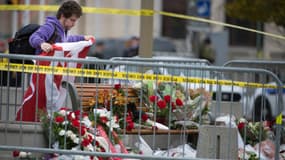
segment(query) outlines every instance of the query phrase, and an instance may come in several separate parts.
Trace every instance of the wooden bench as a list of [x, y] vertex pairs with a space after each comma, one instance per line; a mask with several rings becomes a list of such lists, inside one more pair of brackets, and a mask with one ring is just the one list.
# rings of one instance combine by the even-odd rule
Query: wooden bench
[[[105, 93], [108, 95], [115, 95], [114, 90], [115, 92], [114, 86], [104, 84], [92, 83], [74, 83], [73, 85], [67, 82], [63, 82], [63, 86], [68, 89], [71, 96], [72, 105], [74, 110], [79, 109], [81, 105], [82, 106], [82, 110], [85, 111], [89, 111], [93, 109], [99, 102], [98, 102], [101, 97], [105, 96], [107, 96], [103, 94]], [[143, 106], [140, 106], [140, 99], [136, 89], [135, 89], [130, 86], [121, 86], [122, 90], [123, 90], [125, 95], [121, 97], [126, 99], [126, 103], [134, 103], [137, 109], [142, 109], [142, 111], [147, 111], [147, 107], [144, 103]]]

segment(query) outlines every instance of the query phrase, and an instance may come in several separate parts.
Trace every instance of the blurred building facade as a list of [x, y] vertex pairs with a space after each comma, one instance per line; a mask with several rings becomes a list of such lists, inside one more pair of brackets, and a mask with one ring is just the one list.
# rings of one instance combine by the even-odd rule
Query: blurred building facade
[[[266, 59], [271, 60], [269, 59], [276, 60], [285, 59], [285, 49], [284, 44], [285, 44], [284, 40], [279, 39], [250, 32], [231, 28], [228, 28], [216, 25], [211, 25], [212, 30], [213, 32], [228, 31], [228, 59]], [[272, 23], [258, 23], [241, 20], [236, 19], [232, 18], [226, 16], [225, 11], [225, 4], [229, 1], [225, 0], [211, 0], [212, 5], [211, 6], [211, 14], [210, 19], [218, 21], [250, 28], [279, 35], [284, 35], [285, 31], [284, 28], [281, 28]]]

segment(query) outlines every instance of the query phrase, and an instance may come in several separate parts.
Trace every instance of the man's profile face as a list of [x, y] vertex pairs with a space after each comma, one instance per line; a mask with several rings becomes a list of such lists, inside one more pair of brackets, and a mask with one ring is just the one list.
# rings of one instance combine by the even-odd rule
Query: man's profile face
[[74, 26], [78, 19], [79, 18], [74, 15], [70, 16], [72, 17], [66, 18], [63, 16], [60, 17], [64, 20], [62, 20], [64, 29], [67, 30], [69, 30]]

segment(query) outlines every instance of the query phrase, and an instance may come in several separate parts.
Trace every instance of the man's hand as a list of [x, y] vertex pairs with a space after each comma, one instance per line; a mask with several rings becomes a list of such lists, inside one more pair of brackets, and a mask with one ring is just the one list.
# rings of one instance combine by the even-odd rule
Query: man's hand
[[95, 42], [95, 37], [91, 35], [86, 35], [85, 34], [84, 39], [88, 41], [89, 40], [93, 39]]
[[51, 44], [45, 42], [41, 44], [41, 48], [43, 51], [48, 53], [49, 52], [53, 50], [53, 48]]

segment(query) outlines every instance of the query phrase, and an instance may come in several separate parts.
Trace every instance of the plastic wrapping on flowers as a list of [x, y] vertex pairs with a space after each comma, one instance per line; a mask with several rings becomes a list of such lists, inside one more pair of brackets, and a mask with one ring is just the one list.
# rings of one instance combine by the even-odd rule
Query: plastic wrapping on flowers
[[[143, 94], [143, 102], [149, 106], [149, 111], [152, 115], [152, 119], [158, 122], [163, 123], [168, 126], [175, 129], [180, 126], [178, 125], [186, 122], [184, 121], [189, 121], [194, 123], [187, 123], [190, 124], [189, 128], [198, 127], [196, 122], [203, 123], [207, 123], [208, 118], [207, 116], [210, 111], [209, 107], [211, 102], [211, 94], [203, 88], [191, 89], [187, 89], [183, 88], [181, 84], [175, 83], [170, 83], [160, 82], [156, 83], [152, 81], [146, 81], [141, 85], [137, 85], [138, 93], [142, 88]], [[161, 120], [161, 117], [164, 117], [164, 120]]]
[[236, 123], [237, 123], [237, 127], [240, 134], [245, 143], [245, 144], [249, 144], [253, 146], [260, 142], [261, 141], [265, 140], [268, 138], [272, 138], [274, 137], [270, 137], [271, 133], [272, 133], [270, 129], [267, 129], [265, 128], [263, 123], [259, 122], [250, 122], [243, 118], [239, 118], [241, 119], [238, 119]]

